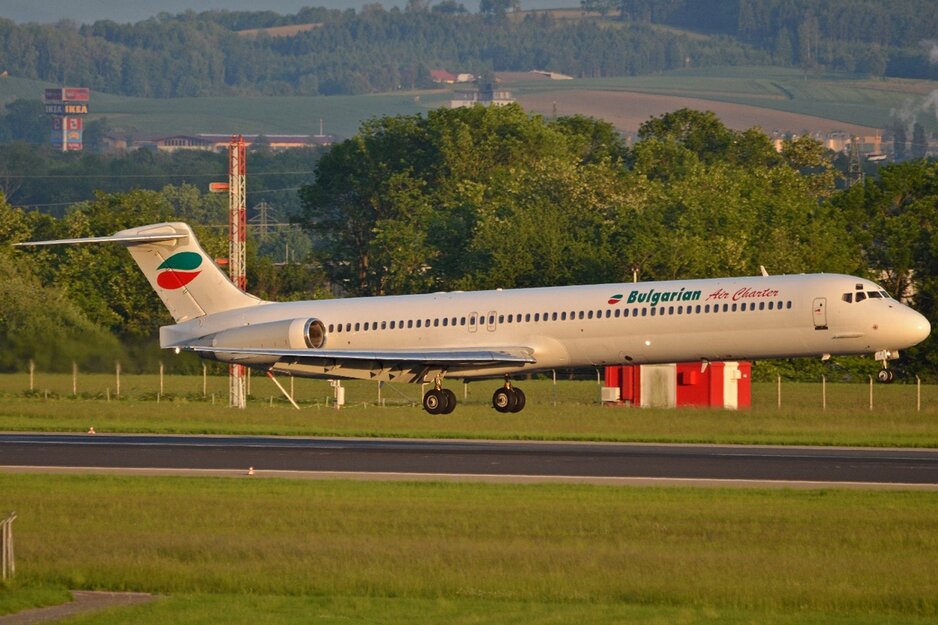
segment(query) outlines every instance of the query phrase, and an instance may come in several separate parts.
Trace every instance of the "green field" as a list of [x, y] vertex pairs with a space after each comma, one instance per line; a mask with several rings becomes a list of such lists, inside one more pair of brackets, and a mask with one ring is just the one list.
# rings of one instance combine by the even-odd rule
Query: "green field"
[[[380, 405], [377, 383], [345, 381], [347, 404], [342, 410], [335, 410], [329, 382], [295, 378], [293, 390], [302, 409], [295, 410], [267, 378], [252, 376], [250, 405], [244, 411], [227, 408], [227, 377], [208, 375], [205, 397], [202, 376], [166, 376], [161, 396], [158, 375], [121, 376], [121, 400], [117, 400], [115, 375], [78, 374], [78, 397], [72, 396], [71, 374], [36, 374], [32, 393], [27, 374], [0, 374], [0, 431], [27, 431], [104, 432], [419, 437], [707, 443], [795, 444], [925, 447], [938, 447], [938, 386], [921, 386], [921, 411], [917, 410], [918, 390], [914, 384], [873, 385], [873, 411], [869, 407], [869, 385], [859, 384], [827, 384], [827, 410], [822, 409], [821, 384], [782, 383], [780, 409], [776, 384], [753, 384], [753, 409], [740, 411], [613, 408], [600, 405], [600, 386], [594, 381], [520, 380], [516, 384], [526, 392], [527, 408], [518, 414], [496, 413], [489, 400], [499, 382], [450, 383], [460, 402], [452, 415], [429, 415], [420, 408], [420, 385], [383, 385]], [[290, 378], [279, 378], [289, 390]]]
[[[542, 80], [505, 84], [517, 94], [592, 89], [649, 93], [663, 95], [694, 97], [824, 117], [848, 123], [884, 128], [893, 124], [892, 110], [922, 103], [929, 92], [938, 87], [933, 81], [889, 80], [865, 80], [834, 74], [807, 76], [798, 69], [774, 67], [721, 67], [678, 70], [655, 75], [623, 78], [552, 81]], [[322, 120], [325, 132], [347, 137], [354, 135], [364, 120], [385, 115], [412, 114], [446, 105], [454, 90], [448, 88], [439, 90], [355, 96], [303, 97], [258, 96], [254, 97], [213, 97], [162, 99], [143, 99], [94, 93], [90, 102], [91, 119], [104, 115], [116, 126], [136, 129], [140, 134], [215, 133], [317, 134]], [[7, 77], [0, 79], [0, 104], [16, 97], [40, 99], [43, 88], [54, 85], [36, 81]], [[938, 121], [933, 114], [923, 114], [919, 120], [931, 131], [938, 130]]]
[[[688, 97], [754, 106], [793, 113], [810, 115], [877, 128], [887, 128], [894, 123], [893, 111], [909, 105], [919, 106], [931, 90], [938, 89], [938, 84], [933, 81], [918, 81], [899, 79], [871, 80], [832, 74], [808, 76], [798, 69], [775, 67], [719, 67], [676, 70], [655, 75], [608, 79], [561, 81], [534, 81], [518, 85], [517, 91], [531, 93], [589, 89], [616, 91], [630, 91], [660, 95]], [[938, 121], [933, 114], [920, 114], [920, 120], [930, 131], [938, 130]]]
[[1, 507], [16, 510], [17, 582], [0, 588], [0, 612], [52, 601], [67, 588], [155, 592], [167, 596], [159, 602], [68, 622], [77, 623], [210, 623], [362, 622], [477, 623], [927, 623], [938, 617], [938, 495], [931, 493], [856, 491], [790, 491], [630, 488], [584, 486], [381, 483], [192, 478], [0, 475]]

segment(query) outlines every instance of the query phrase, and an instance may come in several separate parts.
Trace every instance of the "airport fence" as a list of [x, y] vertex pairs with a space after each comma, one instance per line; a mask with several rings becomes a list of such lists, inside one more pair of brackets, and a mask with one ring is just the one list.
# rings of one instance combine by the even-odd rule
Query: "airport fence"
[[2, 580], [12, 579], [15, 575], [15, 565], [13, 535], [12, 526], [13, 522], [17, 517], [16, 513], [12, 512], [6, 519], [0, 522], [0, 552], [2, 552], [2, 556], [0, 556], [0, 571], [2, 571]]

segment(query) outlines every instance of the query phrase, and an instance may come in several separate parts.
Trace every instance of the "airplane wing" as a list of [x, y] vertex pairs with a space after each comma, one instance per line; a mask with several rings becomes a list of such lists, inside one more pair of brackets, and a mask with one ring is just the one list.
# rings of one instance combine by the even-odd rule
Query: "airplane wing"
[[270, 369], [287, 372], [301, 370], [327, 377], [349, 377], [359, 379], [376, 379], [402, 381], [417, 381], [427, 375], [437, 371], [504, 366], [519, 366], [536, 363], [533, 350], [527, 347], [456, 348], [446, 350], [432, 349], [351, 350], [240, 348], [205, 346], [180, 346], [180, 349], [202, 353], [222, 354], [228, 357], [221, 359], [236, 364], [240, 363], [251, 364], [264, 357], [277, 359]]

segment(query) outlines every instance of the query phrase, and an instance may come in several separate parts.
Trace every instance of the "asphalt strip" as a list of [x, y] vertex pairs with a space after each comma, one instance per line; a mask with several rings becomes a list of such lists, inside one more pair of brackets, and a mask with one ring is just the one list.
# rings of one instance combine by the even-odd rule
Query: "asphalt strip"
[[10, 615], [0, 616], [0, 625], [29, 625], [48, 622], [115, 607], [122, 607], [145, 603], [158, 599], [159, 596], [147, 593], [117, 592], [71, 591], [73, 602], [52, 606], [27, 610]]

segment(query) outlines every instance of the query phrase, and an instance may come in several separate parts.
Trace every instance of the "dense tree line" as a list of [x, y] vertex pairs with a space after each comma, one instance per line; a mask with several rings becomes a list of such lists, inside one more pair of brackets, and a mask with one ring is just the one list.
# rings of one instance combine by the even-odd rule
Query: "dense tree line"
[[[145, 97], [169, 97], [232, 93], [301, 94], [351, 94], [430, 86], [429, 69], [442, 67], [456, 71], [527, 70], [541, 68], [586, 77], [635, 75], [681, 67], [687, 62], [697, 65], [766, 63], [771, 59], [763, 52], [728, 39], [702, 40], [637, 24], [610, 28], [592, 21], [556, 21], [545, 14], [531, 14], [518, 21], [501, 14], [471, 14], [433, 10], [415, 1], [409, 10], [385, 10], [379, 5], [368, 5], [360, 11], [312, 10], [281, 20], [269, 12], [237, 13], [218, 11], [159, 16], [131, 25], [107, 21], [81, 26], [66, 22], [54, 25], [18, 24], [0, 18], [0, 68], [17, 76], [85, 86], [106, 92]], [[239, 30], [302, 20], [313, 20], [317, 27], [288, 36], [242, 35]]]
[[[271, 299], [325, 297], [327, 285], [351, 295], [389, 294], [461, 289], [528, 287], [548, 285], [758, 274], [760, 264], [773, 273], [842, 272], [871, 277], [938, 323], [938, 163], [921, 160], [882, 167], [881, 176], [842, 190], [829, 152], [809, 137], [788, 141], [779, 153], [761, 130], [731, 131], [711, 113], [682, 110], [643, 123], [636, 144], [627, 148], [610, 124], [578, 116], [546, 120], [515, 107], [437, 110], [424, 115], [385, 117], [366, 122], [356, 136], [331, 148], [315, 165], [315, 181], [301, 190], [303, 224], [317, 240], [313, 256], [282, 268], [258, 256], [259, 240], [249, 245], [249, 290]], [[23, 252], [0, 248], [0, 319], [12, 319], [3, 345], [8, 348], [0, 367], [21, 367], [48, 331], [69, 354], [81, 351], [88, 362], [100, 362], [101, 331], [119, 338], [124, 348], [159, 357], [153, 345], [156, 328], [170, 319], [123, 249], [70, 247]], [[217, 214], [217, 200], [188, 185], [109, 194], [75, 206], [62, 217], [17, 208], [0, 199], [0, 242], [106, 234], [134, 225], [173, 218], [209, 224]], [[900, 360], [900, 366], [933, 380], [938, 347], [933, 337]], [[857, 372], [857, 367], [876, 368], [871, 359], [814, 364], [813, 375]], [[210, 253], [225, 255], [224, 230], [202, 226], [196, 229]], [[65, 368], [73, 356], [49, 357]], [[762, 372], [777, 370], [783, 363], [760, 366]], [[62, 322], [47, 331], [61, 307]], [[27, 289], [35, 298], [15, 297]]]
[[900, 0], [886, 3], [875, 0], [581, 0], [583, 8], [615, 16], [629, 22], [662, 24], [726, 35], [771, 53], [774, 62], [783, 65], [797, 65], [808, 69], [823, 67], [841, 71], [914, 78], [938, 79], [938, 65], [931, 60], [938, 31], [938, 15], [931, 0]]

